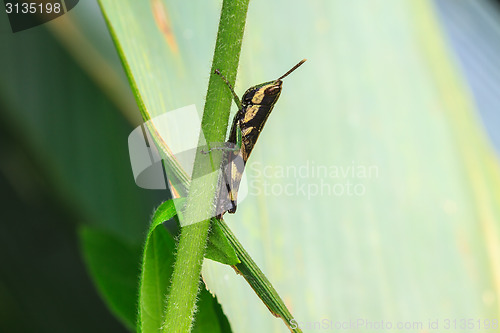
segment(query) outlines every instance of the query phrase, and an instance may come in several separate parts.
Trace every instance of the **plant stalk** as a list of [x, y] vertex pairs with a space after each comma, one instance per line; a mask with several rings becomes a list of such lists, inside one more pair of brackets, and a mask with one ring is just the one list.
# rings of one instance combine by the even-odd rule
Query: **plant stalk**
[[[201, 270], [211, 221], [205, 217], [211, 215], [218, 182], [218, 172], [213, 172], [210, 177], [199, 178], [204, 172], [203, 168], [198, 161], [200, 154], [197, 154], [184, 215], [184, 227], [182, 228], [165, 312], [163, 329], [163, 333], [182, 332], [190, 332], [195, 312]], [[222, 7], [211, 73], [216, 69], [224, 73], [229, 82], [234, 85], [238, 66], [249, 0], [224, 0]], [[202, 123], [202, 132], [205, 140], [200, 136], [199, 146], [213, 142], [224, 142], [229, 116], [232, 98], [224, 82], [217, 75], [211, 75], [208, 88]], [[218, 167], [220, 161], [214, 161], [214, 165]]]
[[240, 261], [239, 264], [232, 266], [236, 272], [244, 277], [255, 292], [268, 308], [274, 316], [282, 319], [290, 331], [294, 333], [302, 333], [302, 331], [290, 312], [277, 292], [264, 274], [250, 256], [227, 225], [224, 220], [215, 218], [212, 219], [212, 223], [217, 223], [223, 232], [227, 239], [234, 249]]

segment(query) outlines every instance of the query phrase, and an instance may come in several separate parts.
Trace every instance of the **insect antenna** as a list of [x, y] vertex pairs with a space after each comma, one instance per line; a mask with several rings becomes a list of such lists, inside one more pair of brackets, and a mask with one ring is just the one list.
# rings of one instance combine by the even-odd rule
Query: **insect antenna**
[[233, 96], [233, 98], [235, 102], [240, 110], [242, 109], [242, 105], [240, 100], [236, 93], [235, 92], [232, 86], [226, 78], [222, 75], [218, 69], [216, 69], [215, 68], [214, 73], [220, 76], [226, 84], [230, 90]]
[[294, 71], [306, 61], [308, 59], [304, 59], [302, 60], [287, 72], [283, 75], [277, 79], [277, 81], [282, 79], [284, 78]]

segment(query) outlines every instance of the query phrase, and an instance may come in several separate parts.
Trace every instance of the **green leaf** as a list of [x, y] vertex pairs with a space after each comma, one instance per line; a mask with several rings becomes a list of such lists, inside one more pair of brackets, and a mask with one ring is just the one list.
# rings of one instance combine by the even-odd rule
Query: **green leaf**
[[[301, 58], [309, 58], [302, 67], [284, 80], [282, 93], [259, 138], [245, 171], [250, 186], [247, 198], [238, 204], [237, 214], [224, 216], [227, 223], [285, 300], [298, 322], [311, 325], [324, 319], [341, 322], [357, 319], [426, 321], [430, 317], [499, 317], [499, 259], [500, 183], [498, 159], [485, 138], [470, 92], [435, 15], [432, 1], [383, 1], [379, 2], [325, 1], [297, 3], [288, 11], [289, 1], [253, 1], [250, 7], [242, 58], [236, 92], [279, 76]], [[272, 317], [240, 277], [232, 275], [232, 268], [207, 260], [203, 273], [209, 287], [217, 296], [235, 331], [286, 333], [280, 321]], [[366, 191], [360, 195], [348, 194], [348, 182]], [[340, 169], [354, 168], [355, 173], [342, 176]], [[356, 172], [360, 169], [374, 167], [369, 175]]]
[[129, 329], [135, 328], [137, 313], [136, 306], [138, 291], [139, 266], [141, 251], [139, 246], [126, 243], [120, 238], [98, 229], [86, 226], [82, 226], [79, 231], [81, 244], [85, 260], [88, 267], [101, 294], [107, 302], [112, 311], [116, 314]]
[[[164, 322], [164, 310], [167, 303], [167, 293], [173, 269], [174, 257], [173, 255], [176, 247], [176, 243], [162, 223], [176, 216], [175, 206], [182, 206], [185, 199], [181, 198], [167, 201], [161, 204], [157, 209], [153, 217], [146, 241], [144, 250], [140, 286], [139, 309], [138, 331], [148, 333], [160, 330]], [[192, 332], [211, 332], [215, 333], [230, 332], [226, 317], [222, 314], [216, 299], [202, 287], [198, 309], [198, 314]]]
[[[85, 260], [101, 294], [113, 311], [130, 330], [136, 326], [137, 310], [137, 296], [140, 292], [139, 308], [140, 326], [141, 332], [152, 332], [162, 325], [163, 310], [166, 303], [166, 296], [171, 276], [176, 244], [173, 238], [161, 224], [176, 214], [173, 201], [167, 201], [160, 205], [154, 214], [145, 247], [143, 256], [142, 275], [139, 266], [141, 250], [138, 246], [125, 243], [115, 236], [97, 229], [83, 226], [80, 230], [80, 237]], [[193, 332], [229, 332], [227, 321], [214, 297], [203, 288], [200, 294], [200, 300], [196, 322], [193, 328]], [[177, 204], [182, 205], [182, 199], [178, 199]]]
[[[142, 190], [135, 185], [129, 166], [130, 161], [126, 144], [128, 135], [133, 128], [110, 97], [99, 86], [48, 30], [62, 29], [69, 34], [68, 40], [73, 40], [74, 52], [89, 63], [95, 73], [100, 73], [111, 87], [126, 86], [125, 94], [114, 93], [114, 97], [126, 104], [130, 98], [129, 108], [134, 108], [133, 98], [127, 85], [115, 80], [117, 73], [110, 73], [109, 64], [101, 62], [87, 46], [95, 46], [92, 40], [80, 43], [81, 35], [78, 28], [66, 29], [71, 17], [78, 15], [84, 7], [92, 6], [91, 2], [80, 2], [77, 10], [45, 25], [34, 28], [22, 33], [13, 34], [4, 29], [0, 35], [1, 50], [0, 55], [0, 122], [12, 132], [21, 149], [11, 146], [17, 154], [30, 156], [31, 163], [43, 176], [47, 197], [56, 202], [57, 206], [68, 215], [57, 222], [61, 232], [76, 233], [79, 223], [89, 225], [87, 236], [92, 239], [95, 231], [101, 239], [82, 242], [83, 257], [91, 261], [90, 274], [109, 307], [128, 327], [135, 322], [135, 313], [131, 318], [131, 309], [135, 309], [138, 291], [132, 292], [130, 282], [137, 291], [138, 270], [142, 243], [152, 205], [158, 200], [154, 192]], [[64, 287], [59, 289], [67, 302], [54, 299], [46, 311], [58, 312], [56, 307], [62, 307], [70, 313], [81, 313], [81, 306], [88, 303], [76, 304], [79, 295], [63, 292]], [[22, 169], [11, 165], [13, 179], [20, 182], [22, 191], [27, 198], [37, 198], [34, 188]], [[108, 311], [92, 308], [97, 313], [87, 314], [89, 327], [93, 323], [104, 330], [111, 322], [115, 328], [121, 325], [109, 317]], [[53, 320], [37, 309], [36, 316], [48, 330], [63, 327], [62, 321]], [[100, 23], [104, 28], [104, 21], [95, 16], [96, 8], [91, 8], [95, 15], [85, 22], [101, 36], [108, 37], [105, 30], [98, 30]], [[126, 272], [121, 281], [105, 267], [96, 267], [101, 263], [113, 263], [118, 272]], [[119, 63], [110, 39], [103, 41], [112, 50], [110, 59]], [[19, 294], [19, 301], [26, 297], [32, 309], [35, 303], [29, 301], [33, 296], [28, 292]], [[125, 251], [122, 264], [112, 262], [120, 251]], [[47, 261], [57, 253], [56, 244], [51, 244]], [[76, 246], [77, 237], [67, 239], [68, 245]], [[40, 249], [52, 243], [40, 234], [39, 239], [45, 238], [45, 242]], [[61, 269], [72, 270], [71, 266], [62, 265]], [[2, 27], [9, 22], [0, 19]], [[23, 237], [19, 244], [30, 240]], [[33, 205], [37, 199], [28, 199]], [[100, 251], [106, 242], [106, 251]], [[83, 273], [73, 269], [72, 274]], [[96, 297], [89, 294], [89, 300]]]
[[[28, 153], [33, 157], [49, 180], [56, 198], [79, 216], [79, 222], [88, 223], [100, 229], [117, 235], [127, 242], [141, 242], [155, 194], [139, 189], [135, 184], [130, 172], [130, 160], [126, 143], [128, 136], [133, 128], [113, 102], [78, 65], [43, 25], [22, 33], [1, 33], [0, 42], [5, 46], [0, 54], [0, 94], [2, 102], [1, 121], [6, 123], [25, 145]], [[97, 72], [108, 73], [107, 63], [98, 62], [94, 57], [93, 70]], [[87, 51], [82, 45], [75, 52], [85, 58]], [[60, 20], [55, 20], [50, 26], [56, 28]], [[120, 84], [112, 79], [109, 85], [115, 86]], [[132, 96], [126, 91], [125, 100]], [[109, 80], [115, 75], [108, 74]], [[68, 15], [77, 14], [77, 10]]]
[[130, 0], [100, 0], [100, 4], [104, 15], [111, 29], [111, 33], [116, 42], [117, 49], [125, 68], [144, 120], [149, 119], [179, 107], [195, 104], [201, 112], [208, 81], [208, 69], [212, 56], [220, 10], [219, 2], [200, 2], [196, 7], [197, 18], [186, 13], [193, 12], [192, 4], [184, 2], [174, 2], [155, 0], [146, 3]]
[[140, 332], [157, 332], [162, 327], [164, 307], [166, 303], [166, 297], [171, 275], [174, 258], [173, 254], [176, 246], [175, 242], [162, 223], [170, 219], [176, 215], [174, 200], [168, 200], [160, 205], [153, 216], [144, 247], [140, 284], [138, 324]]
[[199, 292], [199, 297], [197, 305], [198, 310], [196, 316], [191, 332], [194, 333], [231, 333], [232, 331], [227, 318], [224, 314], [221, 307], [218, 303], [216, 298], [208, 292], [202, 282], [199, 287], [203, 289]]
[[217, 223], [211, 223], [211, 228], [209, 233], [209, 237], [206, 250], [205, 257], [206, 258], [228, 265], [236, 265], [240, 262], [234, 249], [227, 239], [220, 227]]

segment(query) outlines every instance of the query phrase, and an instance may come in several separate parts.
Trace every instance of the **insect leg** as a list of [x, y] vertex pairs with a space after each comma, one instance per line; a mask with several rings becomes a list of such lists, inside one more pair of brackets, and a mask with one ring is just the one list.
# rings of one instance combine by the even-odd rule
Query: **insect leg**
[[239, 123], [236, 126], [236, 146], [239, 150], [241, 148], [242, 144], [242, 131], [240, 126]]
[[240, 146], [236, 146], [232, 148], [228, 147], [213, 147], [211, 148], [207, 151], [201, 150], [200, 152], [203, 154], [207, 154], [214, 150], [234, 151], [239, 151], [241, 147], [241, 144]]
[[236, 126], [236, 145], [233, 147], [213, 147], [211, 148], [207, 151], [201, 150], [202, 155], [203, 154], [207, 154], [214, 150], [234, 151], [238, 151], [241, 149], [242, 143], [242, 132], [240, 127], [238, 123]]
[[241, 102], [239, 98], [235, 92], [232, 86], [226, 78], [222, 75], [218, 69], [215, 69], [214, 73], [220, 76], [224, 81], [230, 90], [233, 96], [233, 100], [234, 100], [239, 110], [242, 110], [242, 106]]

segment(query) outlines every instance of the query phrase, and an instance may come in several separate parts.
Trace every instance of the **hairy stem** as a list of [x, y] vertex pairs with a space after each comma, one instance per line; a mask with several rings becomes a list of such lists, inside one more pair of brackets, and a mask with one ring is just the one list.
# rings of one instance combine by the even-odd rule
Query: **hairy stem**
[[[210, 222], [208, 216], [212, 216], [214, 198], [218, 180], [216, 171], [207, 177], [200, 178], [204, 171], [198, 160], [201, 154], [197, 154], [193, 171], [192, 180], [186, 206], [180, 238], [165, 315], [165, 322], [163, 326], [163, 333], [180, 332], [190, 332], [195, 310], [202, 263], [206, 246]], [[216, 69], [224, 73], [229, 81], [234, 85], [238, 66], [249, 0], [224, 0], [223, 2], [211, 73]], [[231, 95], [224, 83], [217, 75], [211, 75], [208, 88], [202, 123], [202, 131], [206, 142], [224, 142], [231, 105]], [[200, 146], [204, 144], [204, 140], [200, 136]], [[218, 166], [220, 161], [214, 161], [213, 165]]]

